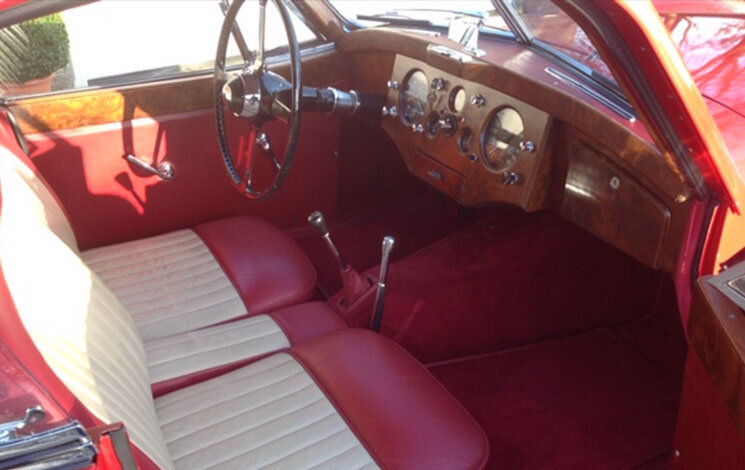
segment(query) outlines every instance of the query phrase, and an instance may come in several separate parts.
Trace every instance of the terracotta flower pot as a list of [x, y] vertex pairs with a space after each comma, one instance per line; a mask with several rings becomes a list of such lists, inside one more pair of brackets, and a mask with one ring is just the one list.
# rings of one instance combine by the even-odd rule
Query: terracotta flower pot
[[6, 83], [6, 93], [9, 95], [22, 95], [42, 93], [51, 91], [52, 83], [55, 73], [53, 73], [47, 77], [43, 78], [30, 80], [23, 83]]

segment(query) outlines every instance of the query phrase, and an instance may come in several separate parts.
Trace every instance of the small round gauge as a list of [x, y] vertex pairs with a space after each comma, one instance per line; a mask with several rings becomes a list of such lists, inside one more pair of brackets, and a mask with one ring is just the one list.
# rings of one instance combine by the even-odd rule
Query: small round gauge
[[519, 113], [511, 107], [503, 107], [492, 115], [484, 132], [482, 144], [482, 156], [487, 167], [496, 172], [502, 172], [510, 168], [514, 163], [517, 156], [520, 152], [520, 144], [523, 140], [524, 134], [524, 123]]
[[465, 90], [461, 87], [457, 87], [453, 89], [450, 95], [449, 102], [450, 109], [455, 113], [460, 113], [463, 109], [465, 105], [466, 101], [466, 94]]
[[425, 74], [419, 70], [415, 70], [407, 76], [402, 85], [400, 96], [400, 104], [401, 118], [404, 123], [408, 125], [419, 123], [424, 115], [429, 91], [429, 83]]
[[474, 135], [470, 128], [466, 127], [462, 131], [460, 136], [458, 140], [458, 147], [459, 151], [463, 154], [468, 154], [471, 150], [473, 146]]

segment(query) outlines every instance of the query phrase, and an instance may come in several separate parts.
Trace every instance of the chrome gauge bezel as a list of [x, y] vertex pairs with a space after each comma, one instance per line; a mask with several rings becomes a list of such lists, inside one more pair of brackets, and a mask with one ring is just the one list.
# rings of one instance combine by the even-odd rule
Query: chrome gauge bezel
[[522, 126], [522, 132], [521, 141], [525, 140], [526, 125], [525, 120], [520, 112], [512, 106], [507, 105], [503, 105], [492, 110], [487, 116], [481, 129], [479, 136], [479, 150], [482, 163], [486, 169], [493, 173], [502, 174], [511, 169], [514, 165], [522, 151], [519, 146], [519, 143], [514, 146], [514, 152], [507, 163], [501, 167], [496, 167], [488, 160], [486, 147], [487, 133], [492, 126], [493, 121], [500, 112], [504, 110], [509, 109], [515, 112], [519, 118]]
[[[469, 127], [467, 126], [462, 128], [457, 138], [457, 147], [459, 152], [463, 155], [468, 155], [474, 153], [474, 144], [476, 137], [475, 132]], [[471, 141], [470, 145], [466, 148], [463, 144], [464, 139], [470, 135]]]
[[421, 101], [423, 105], [422, 114], [418, 120], [410, 120], [406, 118], [406, 108], [404, 105], [405, 94], [407, 93], [407, 88], [411, 79], [411, 77], [417, 73], [421, 73], [424, 77], [424, 82], [429, 92], [429, 79], [423, 70], [416, 68], [409, 71], [401, 82], [398, 94], [398, 98], [399, 116], [402, 123], [408, 126], [419, 124], [423, 122], [428, 113], [428, 109], [429, 107], [427, 97], [425, 96], [423, 101]]
[[[451, 91], [448, 97], [448, 107], [451, 112], [458, 115], [462, 114], [465, 109], [467, 102], [467, 94], [463, 86], [455, 86]], [[462, 96], [462, 103], [459, 109], [456, 106], [456, 99], [460, 93]]]

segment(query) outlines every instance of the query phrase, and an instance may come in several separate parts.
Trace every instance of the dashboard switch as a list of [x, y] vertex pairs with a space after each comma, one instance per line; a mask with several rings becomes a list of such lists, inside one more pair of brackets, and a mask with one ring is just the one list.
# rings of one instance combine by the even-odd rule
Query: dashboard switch
[[532, 141], [528, 140], [524, 140], [519, 143], [519, 149], [522, 151], [530, 153], [534, 152], [536, 147], [534, 143]]
[[394, 80], [389, 80], [387, 83], [388, 88], [394, 90], [399, 90], [400, 88], [400, 84], [398, 81]]
[[477, 107], [481, 107], [485, 106], [486, 102], [486, 99], [481, 94], [478, 94], [471, 96], [470, 101], [471, 104]]
[[445, 89], [446, 87], [446, 81], [441, 78], [437, 77], [432, 80], [431, 85], [432, 88], [437, 91], [441, 91]]
[[508, 171], [503, 174], [503, 181], [502, 181], [504, 185], [514, 185], [519, 183], [521, 179], [520, 174], [515, 172]]
[[413, 124], [411, 125], [411, 129], [413, 133], [423, 133], [424, 131], [424, 127], [421, 123], [419, 124]]
[[394, 105], [389, 107], [383, 106], [381, 113], [384, 116], [388, 116], [395, 117], [398, 115], [398, 111], [397, 107]]
[[439, 119], [438, 124], [439, 128], [447, 135], [452, 135], [455, 131], [457, 127], [457, 120], [453, 115], [449, 115]]

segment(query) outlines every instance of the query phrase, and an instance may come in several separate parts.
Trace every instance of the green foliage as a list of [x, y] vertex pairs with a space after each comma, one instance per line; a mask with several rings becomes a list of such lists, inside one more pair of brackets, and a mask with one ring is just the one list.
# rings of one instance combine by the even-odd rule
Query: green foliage
[[18, 25], [0, 31], [0, 59], [3, 63], [1, 68], [4, 81], [10, 81], [21, 83], [34, 79], [45, 78], [68, 64], [69, 56], [69, 37], [64, 23], [60, 14], [53, 14], [44, 17], [26, 21]]

